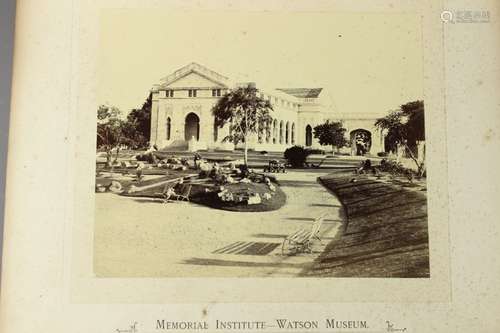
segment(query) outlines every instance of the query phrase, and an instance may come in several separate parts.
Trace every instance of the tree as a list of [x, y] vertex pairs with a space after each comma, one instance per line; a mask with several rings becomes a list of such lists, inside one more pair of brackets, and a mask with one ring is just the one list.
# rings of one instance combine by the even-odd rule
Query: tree
[[215, 120], [215, 126], [221, 128], [226, 124], [230, 124], [230, 134], [222, 140], [227, 141], [237, 144], [242, 141], [244, 144], [244, 163], [248, 167], [248, 140], [251, 134], [260, 134], [267, 130], [268, 134], [270, 130], [268, 125], [271, 121], [270, 111], [274, 110], [269, 100], [257, 96], [257, 89], [251, 85], [243, 87], [239, 87], [222, 96], [215, 105], [212, 110]]
[[340, 148], [346, 145], [348, 141], [346, 140], [345, 135], [346, 130], [343, 126], [343, 122], [330, 122], [328, 119], [325, 123], [318, 125], [314, 127], [314, 137], [318, 139], [321, 145], [332, 145], [332, 152], [336, 148]]
[[[97, 149], [103, 149], [106, 153], [106, 157], [108, 166], [112, 166], [117, 159], [121, 145], [129, 145], [133, 143], [135, 135], [135, 130], [131, 124], [131, 123], [124, 121], [121, 117], [121, 111], [117, 108], [112, 106], [102, 105], [98, 107], [97, 118]], [[112, 163], [112, 155], [114, 148], [116, 151], [116, 155], [114, 160]]]
[[142, 147], [146, 146], [150, 138], [151, 120], [152, 93], [150, 93], [140, 109], [133, 109], [127, 116], [127, 122], [130, 123], [130, 126], [135, 128], [136, 133], [131, 133], [133, 138], [135, 138], [137, 146]]
[[425, 171], [425, 160], [423, 157], [420, 162], [414, 153], [417, 143], [425, 140], [425, 128], [424, 101], [413, 101], [400, 106], [400, 109], [390, 112], [387, 116], [376, 120], [375, 126], [382, 130], [386, 131], [386, 142], [390, 150], [396, 151], [399, 146], [403, 147], [408, 155], [415, 163], [417, 167], [417, 171], [419, 175], [423, 175]]

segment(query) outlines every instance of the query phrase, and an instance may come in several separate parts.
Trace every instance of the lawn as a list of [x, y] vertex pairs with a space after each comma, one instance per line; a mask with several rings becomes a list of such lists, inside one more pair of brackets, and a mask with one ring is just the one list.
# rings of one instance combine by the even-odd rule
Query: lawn
[[[120, 194], [124, 196], [137, 197], [163, 198], [163, 193], [165, 186], [165, 181], [177, 179], [183, 177], [186, 184], [191, 185], [190, 197], [190, 201], [218, 209], [243, 212], [251, 212], [272, 211], [281, 208], [286, 202], [286, 196], [272, 175], [267, 176], [275, 185], [275, 189], [270, 199], [263, 198], [263, 193], [271, 193], [267, 185], [263, 183], [236, 183], [223, 185], [227, 190], [233, 193], [249, 192], [258, 194], [262, 197], [262, 202], [258, 204], [248, 205], [246, 202], [238, 203], [222, 201], [217, 195], [219, 187], [215, 185], [212, 179], [208, 178], [200, 178], [196, 175], [198, 171], [190, 169], [186, 170], [177, 170], [153, 168], [149, 169], [144, 169], [143, 173], [146, 177], [139, 182], [134, 176], [135, 170], [120, 168], [113, 168], [114, 173], [106, 177], [100, 176], [96, 177], [96, 185], [109, 186], [113, 180], [119, 181], [125, 191]], [[130, 186], [134, 186], [139, 189], [129, 194]], [[110, 170], [103, 169], [99, 171], [109, 172]], [[147, 188], [141, 190], [140, 188], [147, 186]], [[154, 186], [157, 182], [159, 186]], [[175, 192], [179, 193], [178, 188]]]
[[155, 168], [142, 170], [145, 177], [139, 181], [135, 175], [135, 169], [114, 168], [112, 174], [110, 169], [102, 169], [98, 171], [109, 174], [106, 176], [98, 175], [96, 178], [96, 185], [102, 185], [107, 186], [114, 180], [119, 181], [126, 190], [132, 185], [139, 187], [145, 186], [166, 180], [189, 176], [193, 174], [193, 170], [170, 170]]
[[338, 172], [320, 178], [321, 183], [338, 197], [344, 207], [347, 221], [342, 230], [327, 246], [323, 253], [316, 259], [312, 267], [302, 274], [307, 276], [366, 277], [430, 277], [427, 217], [427, 200], [424, 186], [398, 181], [380, 180], [372, 176], [364, 175], [356, 176], [356, 182], [351, 182], [354, 176], [351, 172]]

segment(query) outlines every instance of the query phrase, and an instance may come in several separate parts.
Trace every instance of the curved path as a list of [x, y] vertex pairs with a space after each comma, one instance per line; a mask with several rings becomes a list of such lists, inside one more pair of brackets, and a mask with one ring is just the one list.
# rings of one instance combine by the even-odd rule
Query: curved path
[[[295, 276], [307, 269], [336, 234], [343, 218], [342, 208], [338, 200], [317, 182], [316, 178], [329, 172], [317, 170], [305, 171], [300, 170], [277, 175], [283, 189], [287, 195], [287, 204], [274, 212], [245, 213], [222, 211], [191, 203], [179, 202], [164, 204], [147, 199], [130, 198], [107, 194], [96, 194], [95, 254], [94, 261], [96, 276], [109, 277], [239, 277]], [[328, 213], [320, 232], [323, 242], [313, 247], [313, 253], [290, 256], [281, 256], [281, 243], [284, 237], [303, 227], [310, 228], [311, 222], [324, 212]]]

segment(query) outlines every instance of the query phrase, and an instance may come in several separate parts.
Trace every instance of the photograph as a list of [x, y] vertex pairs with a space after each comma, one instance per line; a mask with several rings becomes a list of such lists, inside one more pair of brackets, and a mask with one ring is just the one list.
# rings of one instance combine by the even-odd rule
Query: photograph
[[174, 278], [178, 277], [271, 278], [430, 278], [428, 222], [423, 58], [421, 18], [414, 13], [306, 12], [210, 12], [188, 13], [161, 11], [107, 10], [100, 14], [97, 78], [95, 192], [95, 219], [93, 223], [93, 267], [96, 278]]

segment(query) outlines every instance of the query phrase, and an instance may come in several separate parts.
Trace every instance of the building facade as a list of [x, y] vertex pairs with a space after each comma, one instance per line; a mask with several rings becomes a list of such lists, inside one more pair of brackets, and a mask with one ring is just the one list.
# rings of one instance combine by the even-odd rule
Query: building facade
[[[152, 87], [151, 144], [156, 144], [159, 148], [169, 150], [234, 150], [234, 144], [222, 141], [229, 133], [229, 123], [222, 128], [215, 127], [212, 109], [220, 97], [233, 88], [246, 83], [236, 83], [224, 76], [196, 63], [192, 63], [159, 80], [161, 82]], [[351, 144], [347, 149], [353, 154], [360, 154], [359, 144], [363, 138], [368, 152], [375, 153], [383, 150], [382, 137], [379, 131], [373, 127], [375, 117], [357, 115], [353, 116], [336, 114], [335, 110], [322, 102], [323, 88], [314, 88], [268, 89], [255, 85], [262, 98], [269, 99], [273, 107], [270, 135], [254, 136], [248, 142], [249, 148], [261, 151], [283, 151], [287, 148], [296, 145], [314, 148], [322, 148], [313, 136], [313, 127], [328, 120], [342, 120], [348, 131]]]

